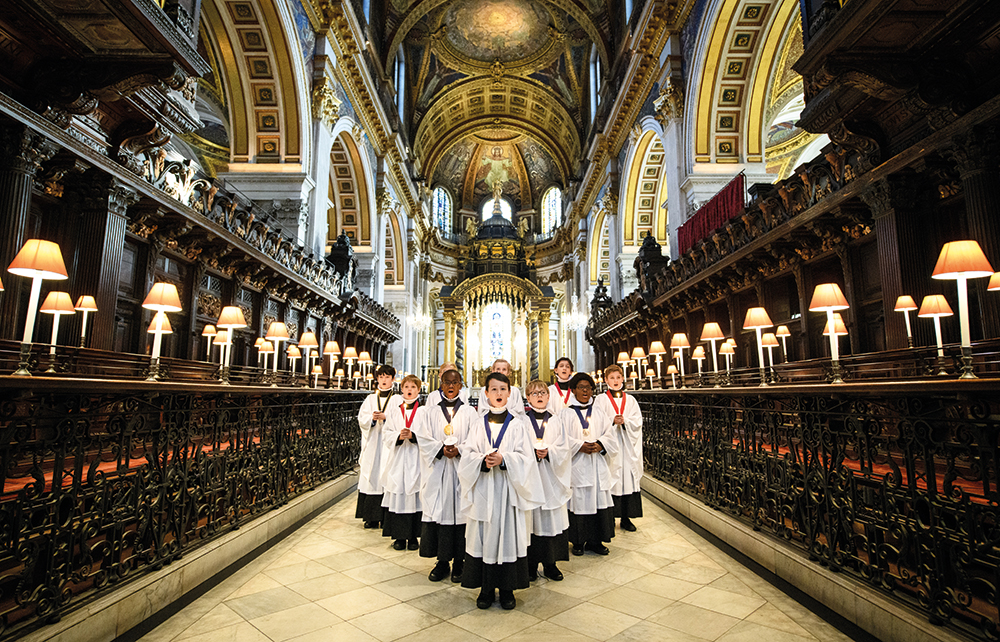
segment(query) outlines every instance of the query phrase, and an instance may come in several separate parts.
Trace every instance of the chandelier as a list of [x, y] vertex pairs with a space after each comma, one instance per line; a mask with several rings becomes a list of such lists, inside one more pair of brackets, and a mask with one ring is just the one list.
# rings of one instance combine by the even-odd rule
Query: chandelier
[[589, 318], [581, 305], [577, 295], [573, 294], [569, 313], [565, 317], [567, 325], [571, 330], [579, 331], [586, 328]]

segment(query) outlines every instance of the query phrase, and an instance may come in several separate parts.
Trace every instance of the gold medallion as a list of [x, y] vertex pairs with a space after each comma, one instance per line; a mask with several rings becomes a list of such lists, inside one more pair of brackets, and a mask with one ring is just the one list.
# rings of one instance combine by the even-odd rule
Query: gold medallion
[[453, 433], [453, 428], [451, 424], [450, 423], [445, 426], [444, 430], [444, 434], [447, 436], [451, 436]]

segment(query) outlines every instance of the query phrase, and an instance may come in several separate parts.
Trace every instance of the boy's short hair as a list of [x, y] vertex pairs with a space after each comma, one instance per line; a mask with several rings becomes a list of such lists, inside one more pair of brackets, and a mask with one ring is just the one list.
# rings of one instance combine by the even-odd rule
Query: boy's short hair
[[453, 362], [445, 362], [439, 365], [439, 375], [443, 375], [446, 371], [451, 370], [458, 370], [457, 365]]
[[387, 375], [394, 378], [396, 375], [396, 370], [392, 366], [388, 365], [380, 365], [375, 371], [375, 375], [376, 379], [380, 376]]
[[404, 377], [401, 382], [400, 386], [410, 383], [416, 385], [418, 389], [422, 386], [422, 381], [415, 375], [411, 374]]
[[443, 380], [444, 375], [450, 372], [455, 372], [458, 376], [460, 382], [464, 380], [461, 371], [454, 367], [447, 368], [449, 369], [440, 371], [439, 378], [440, 381], [444, 381]]
[[555, 368], [559, 367], [560, 363], [566, 361], [569, 365], [571, 370], [575, 369], [573, 363], [571, 359], [567, 357], [560, 357], [555, 363]]
[[610, 374], [616, 372], [620, 374], [624, 377], [624, 371], [620, 366], [616, 364], [612, 364], [604, 369], [604, 374], [605, 378]]
[[569, 382], [570, 389], [575, 389], [581, 382], [585, 381], [589, 382], [592, 388], [597, 388], [593, 378], [587, 373], [583, 372], [578, 372], [573, 376]]
[[[493, 363], [491, 367], [491, 370], [496, 367], [497, 363], [505, 363], [508, 367], [508, 369], [513, 369], [512, 365], [508, 360], [501, 358], [500, 359], [496, 359]], [[509, 385], [509, 380], [508, 383]]]
[[488, 390], [490, 382], [493, 380], [499, 381], [505, 384], [510, 388], [510, 382], [509, 378], [501, 373], [494, 372], [489, 374], [486, 378], [485, 382], [484, 387]]
[[548, 391], [548, 386], [541, 380], [536, 379], [528, 383], [525, 389], [525, 395], [528, 395], [535, 390], [543, 390]]

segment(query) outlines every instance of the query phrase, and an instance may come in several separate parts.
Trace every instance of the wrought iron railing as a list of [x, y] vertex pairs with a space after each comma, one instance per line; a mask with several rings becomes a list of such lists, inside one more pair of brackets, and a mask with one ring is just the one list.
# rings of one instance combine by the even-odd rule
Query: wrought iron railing
[[167, 564], [218, 535], [233, 530], [268, 509], [349, 470], [356, 460], [360, 445], [356, 414], [365, 393], [240, 387], [211, 390], [193, 384], [140, 384], [118, 381], [27, 380], [4, 377], [0, 379], [0, 453], [2, 457], [0, 507], [0, 640], [16, 639], [103, 594], [108, 589]]
[[644, 392], [636, 394], [644, 414], [644, 451], [648, 472], [715, 508], [806, 552], [809, 558], [921, 609], [934, 624], [946, 624], [978, 639], [997, 640], [1000, 603], [997, 588], [1000, 583], [1000, 493], [998, 487], [1000, 416], [1000, 385], [995, 381], [954, 381], [830, 386], [807, 390], [793, 388]]

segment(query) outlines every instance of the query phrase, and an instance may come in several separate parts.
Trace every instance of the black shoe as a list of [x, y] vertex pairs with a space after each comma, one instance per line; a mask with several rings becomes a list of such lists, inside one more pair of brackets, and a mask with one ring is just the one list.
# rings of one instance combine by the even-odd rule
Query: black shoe
[[450, 568], [449, 567], [449, 563], [445, 561], [439, 561], [429, 574], [428, 579], [433, 582], [437, 582], [442, 580], [448, 576]]
[[516, 600], [514, 596], [512, 591], [500, 591], [500, 601], [501, 607], [505, 610], [511, 610], [515, 608], [516, 604]]
[[377, 521], [365, 521], [364, 524], [364, 529], [373, 529], [378, 528], [379, 524]]
[[564, 579], [562, 572], [558, 569], [555, 563], [551, 564], [543, 564], [543, 572], [545, 577], [553, 581], [560, 581]]
[[591, 543], [586, 546], [586, 549], [591, 551], [599, 555], [608, 555], [610, 551], [607, 547], [600, 543]]
[[406, 549], [406, 540], [398, 539], [393, 541], [392, 548], [395, 550], [400, 551]]
[[572, 547], [572, 551], [571, 551], [574, 556], [580, 556], [584, 555], [584, 550], [582, 546], [574, 544]]
[[489, 609], [495, 600], [495, 592], [491, 590], [487, 594], [486, 590], [482, 591], [477, 599], [476, 604], [479, 609]]
[[529, 566], [528, 573], [529, 581], [536, 581], [538, 578], [538, 571], [537, 564], [530, 564]]
[[416, 539], [410, 539], [407, 544], [407, 546], [406, 546], [408, 550], [418, 550], [419, 548], [419, 541]]
[[635, 532], [637, 529], [635, 525], [627, 518], [623, 518], [620, 524], [621, 528], [625, 531], [631, 532]]
[[461, 582], [462, 578], [464, 564], [460, 561], [455, 561], [452, 567], [451, 581], [456, 584]]

